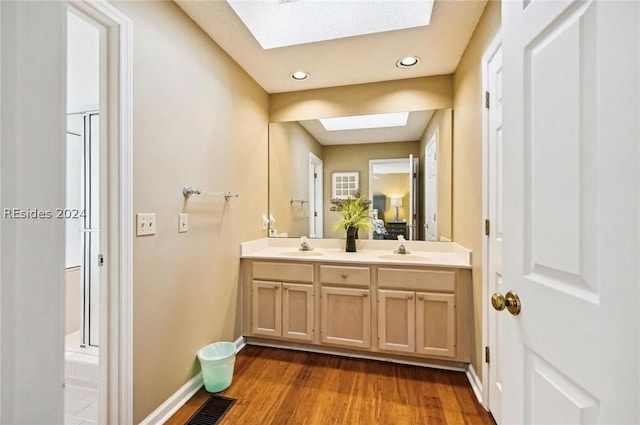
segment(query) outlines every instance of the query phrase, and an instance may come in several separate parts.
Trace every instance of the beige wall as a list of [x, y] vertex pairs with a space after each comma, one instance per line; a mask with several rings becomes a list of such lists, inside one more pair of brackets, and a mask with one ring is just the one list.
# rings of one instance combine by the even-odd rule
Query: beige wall
[[[425, 202], [424, 197], [425, 187], [426, 181], [424, 177], [424, 172], [426, 164], [425, 151], [426, 146], [436, 132], [438, 132], [438, 144], [436, 153], [437, 163], [437, 209], [436, 213], [437, 227], [437, 237], [438, 241], [442, 237], [452, 240], [452, 151], [453, 147], [452, 138], [452, 109], [436, 110], [421, 138], [419, 146], [419, 151], [422, 176], [420, 176], [421, 186], [419, 199], [424, 199], [420, 204], [420, 216], [424, 217]], [[424, 227], [421, 225], [420, 233], [424, 240]], [[424, 224], [424, 220], [420, 220], [421, 224]]]
[[475, 351], [471, 361], [476, 372], [482, 379], [482, 311], [485, 306], [482, 295], [483, 214], [482, 209], [482, 76], [481, 63], [482, 55], [501, 25], [501, 3], [497, 1], [489, 1], [466, 50], [454, 75], [454, 99], [453, 140], [455, 164], [453, 171], [453, 235], [455, 241], [472, 250], [475, 341]]
[[270, 141], [269, 152], [269, 210], [276, 220], [277, 233], [286, 233], [290, 236], [309, 235], [309, 204], [291, 203], [291, 199], [303, 199], [309, 202], [309, 152], [322, 159], [322, 147], [298, 122], [269, 123], [269, 137]]
[[[378, 213], [378, 217], [386, 222], [394, 221], [395, 215], [395, 207], [391, 206], [391, 198], [398, 197], [402, 197], [402, 206], [398, 208], [398, 221], [408, 221], [409, 205], [409, 172], [402, 174], [390, 174], [378, 175], [379, 178], [372, 184], [374, 188], [373, 195], [385, 195], [385, 210]], [[408, 160], [407, 162], [407, 171], [408, 169]]]
[[352, 115], [406, 111], [429, 110], [453, 107], [452, 75], [439, 76], [427, 77], [363, 84], [275, 94], [270, 95], [270, 122], [294, 121]]
[[[369, 191], [369, 160], [374, 159], [406, 158], [411, 154], [418, 155], [418, 141], [406, 142], [380, 143], [346, 145], [335, 145], [325, 146], [323, 150], [324, 162], [324, 238], [345, 238], [344, 230], [333, 231], [333, 223], [339, 219], [339, 213], [329, 211], [332, 193], [331, 186], [331, 177], [333, 172], [350, 172], [355, 171], [359, 172], [360, 187], [362, 194], [368, 197]], [[362, 238], [368, 237], [365, 232], [360, 231], [358, 235]]]
[[[157, 214], [157, 235], [134, 238], [133, 313], [134, 319], [133, 418], [137, 424], [167, 399], [198, 371], [197, 350], [210, 342], [223, 340], [232, 341], [240, 335], [238, 284], [240, 242], [265, 236], [260, 219], [267, 209], [267, 163], [268, 95], [172, 2], [115, 2], [115, 6], [132, 19], [134, 33], [133, 62], [134, 212], [152, 212]], [[220, 197], [195, 196], [186, 201], [181, 192], [184, 184], [211, 191], [235, 190], [241, 197], [226, 202]], [[178, 213], [189, 213], [189, 233], [178, 233]]]

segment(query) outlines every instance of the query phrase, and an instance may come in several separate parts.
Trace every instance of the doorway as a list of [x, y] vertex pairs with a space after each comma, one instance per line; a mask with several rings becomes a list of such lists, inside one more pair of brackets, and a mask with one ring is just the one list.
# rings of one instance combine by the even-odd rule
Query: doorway
[[419, 159], [411, 155], [407, 158], [381, 159], [373, 159], [369, 161], [369, 197], [372, 201], [371, 213], [374, 220], [374, 227], [369, 234], [369, 239], [387, 239], [396, 240], [400, 236], [409, 240], [417, 240], [416, 228], [417, 212], [419, 208], [418, 201], [418, 177]]
[[86, 17], [69, 9], [67, 13], [67, 113], [66, 185], [65, 234], [65, 280], [66, 284], [65, 333], [65, 423], [98, 422], [99, 380], [100, 286], [101, 225], [101, 165], [103, 160], [100, 154], [100, 76], [104, 63], [100, 56], [100, 28]]
[[[68, 189], [69, 194], [85, 213], [80, 221], [69, 220], [68, 239], [75, 239], [76, 262], [79, 256], [80, 276], [76, 288], [80, 305], [78, 332], [72, 357], [92, 356], [97, 367], [90, 370], [91, 383], [95, 390], [91, 395], [69, 388], [87, 382], [70, 380], [69, 373], [65, 377], [65, 399], [80, 403], [80, 412], [65, 405], [65, 423], [78, 423], [78, 419], [93, 420], [98, 423], [132, 423], [132, 242], [133, 238], [132, 185], [132, 21], [105, 0], [86, 0], [67, 4], [67, 119], [77, 125], [69, 133], [67, 143], [76, 143], [75, 157], [68, 158], [67, 171], [81, 181], [79, 190]], [[77, 372], [88, 368], [83, 364], [75, 367]], [[79, 35], [72, 32], [79, 27], [85, 30]]]

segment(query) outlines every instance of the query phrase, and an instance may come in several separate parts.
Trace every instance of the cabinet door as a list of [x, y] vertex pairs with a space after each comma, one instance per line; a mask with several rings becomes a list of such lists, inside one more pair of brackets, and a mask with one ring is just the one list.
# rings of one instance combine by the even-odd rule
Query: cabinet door
[[281, 303], [281, 283], [260, 281], [253, 281], [252, 294], [252, 331], [254, 335], [259, 335], [281, 337], [281, 320], [282, 316]]
[[416, 320], [415, 311], [415, 293], [412, 291], [378, 290], [378, 347], [383, 350], [414, 353], [415, 351], [415, 324]]
[[321, 298], [321, 342], [349, 347], [370, 348], [370, 305], [369, 290], [348, 288], [322, 287]]
[[283, 330], [282, 336], [286, 338], [308, 341], [312, 341], [313, 333], [313, 287], [310, 285], [283, 283], [282, 302], [283, 300], [282, 321]]
[[450, 294], [417, 292], [416, 325], [416, 333], [417, 353], [428, 355], [432, 355], [446, 357], [455, 357], [455, 294]]

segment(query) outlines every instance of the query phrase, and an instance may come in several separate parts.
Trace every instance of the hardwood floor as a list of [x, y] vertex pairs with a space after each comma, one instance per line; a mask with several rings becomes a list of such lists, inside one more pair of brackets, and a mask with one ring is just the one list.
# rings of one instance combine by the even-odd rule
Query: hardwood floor
[[[478, 402], [464, 373], [446, 371], [389, 363], [253, 346], [247, 346], [237, 356], [232, 386], [220, 394], [238, 400], [220, 423], [222, 425], [292, 425], [296, 424], [315, 425], [367, 425], [480, 424], [495, 425], [491, 417]], [[171, 425], [184, 424], [210, 396], [203, 388], [165, 424]]]

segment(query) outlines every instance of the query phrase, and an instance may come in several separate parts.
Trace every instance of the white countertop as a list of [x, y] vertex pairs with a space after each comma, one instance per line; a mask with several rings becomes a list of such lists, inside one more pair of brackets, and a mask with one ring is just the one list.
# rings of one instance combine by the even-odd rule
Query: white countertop
[[360, 264], [419, 266], [440, 267], [471, 268], [471, 251], [454, 242], [438, 242], [406, 241], [405, 245], [410, 254], [393, 254], [398, 245], [398, 241], [357, 240], [357, 252], [353, 253], [344, 251], [345, 240], [341, 239], [311, 239], [307, 240], [313, 251], [298, 251], [300, 240], [293, 238], [263, 238], [241, 244], [241, 258], [314, 262], [334, 262]]

